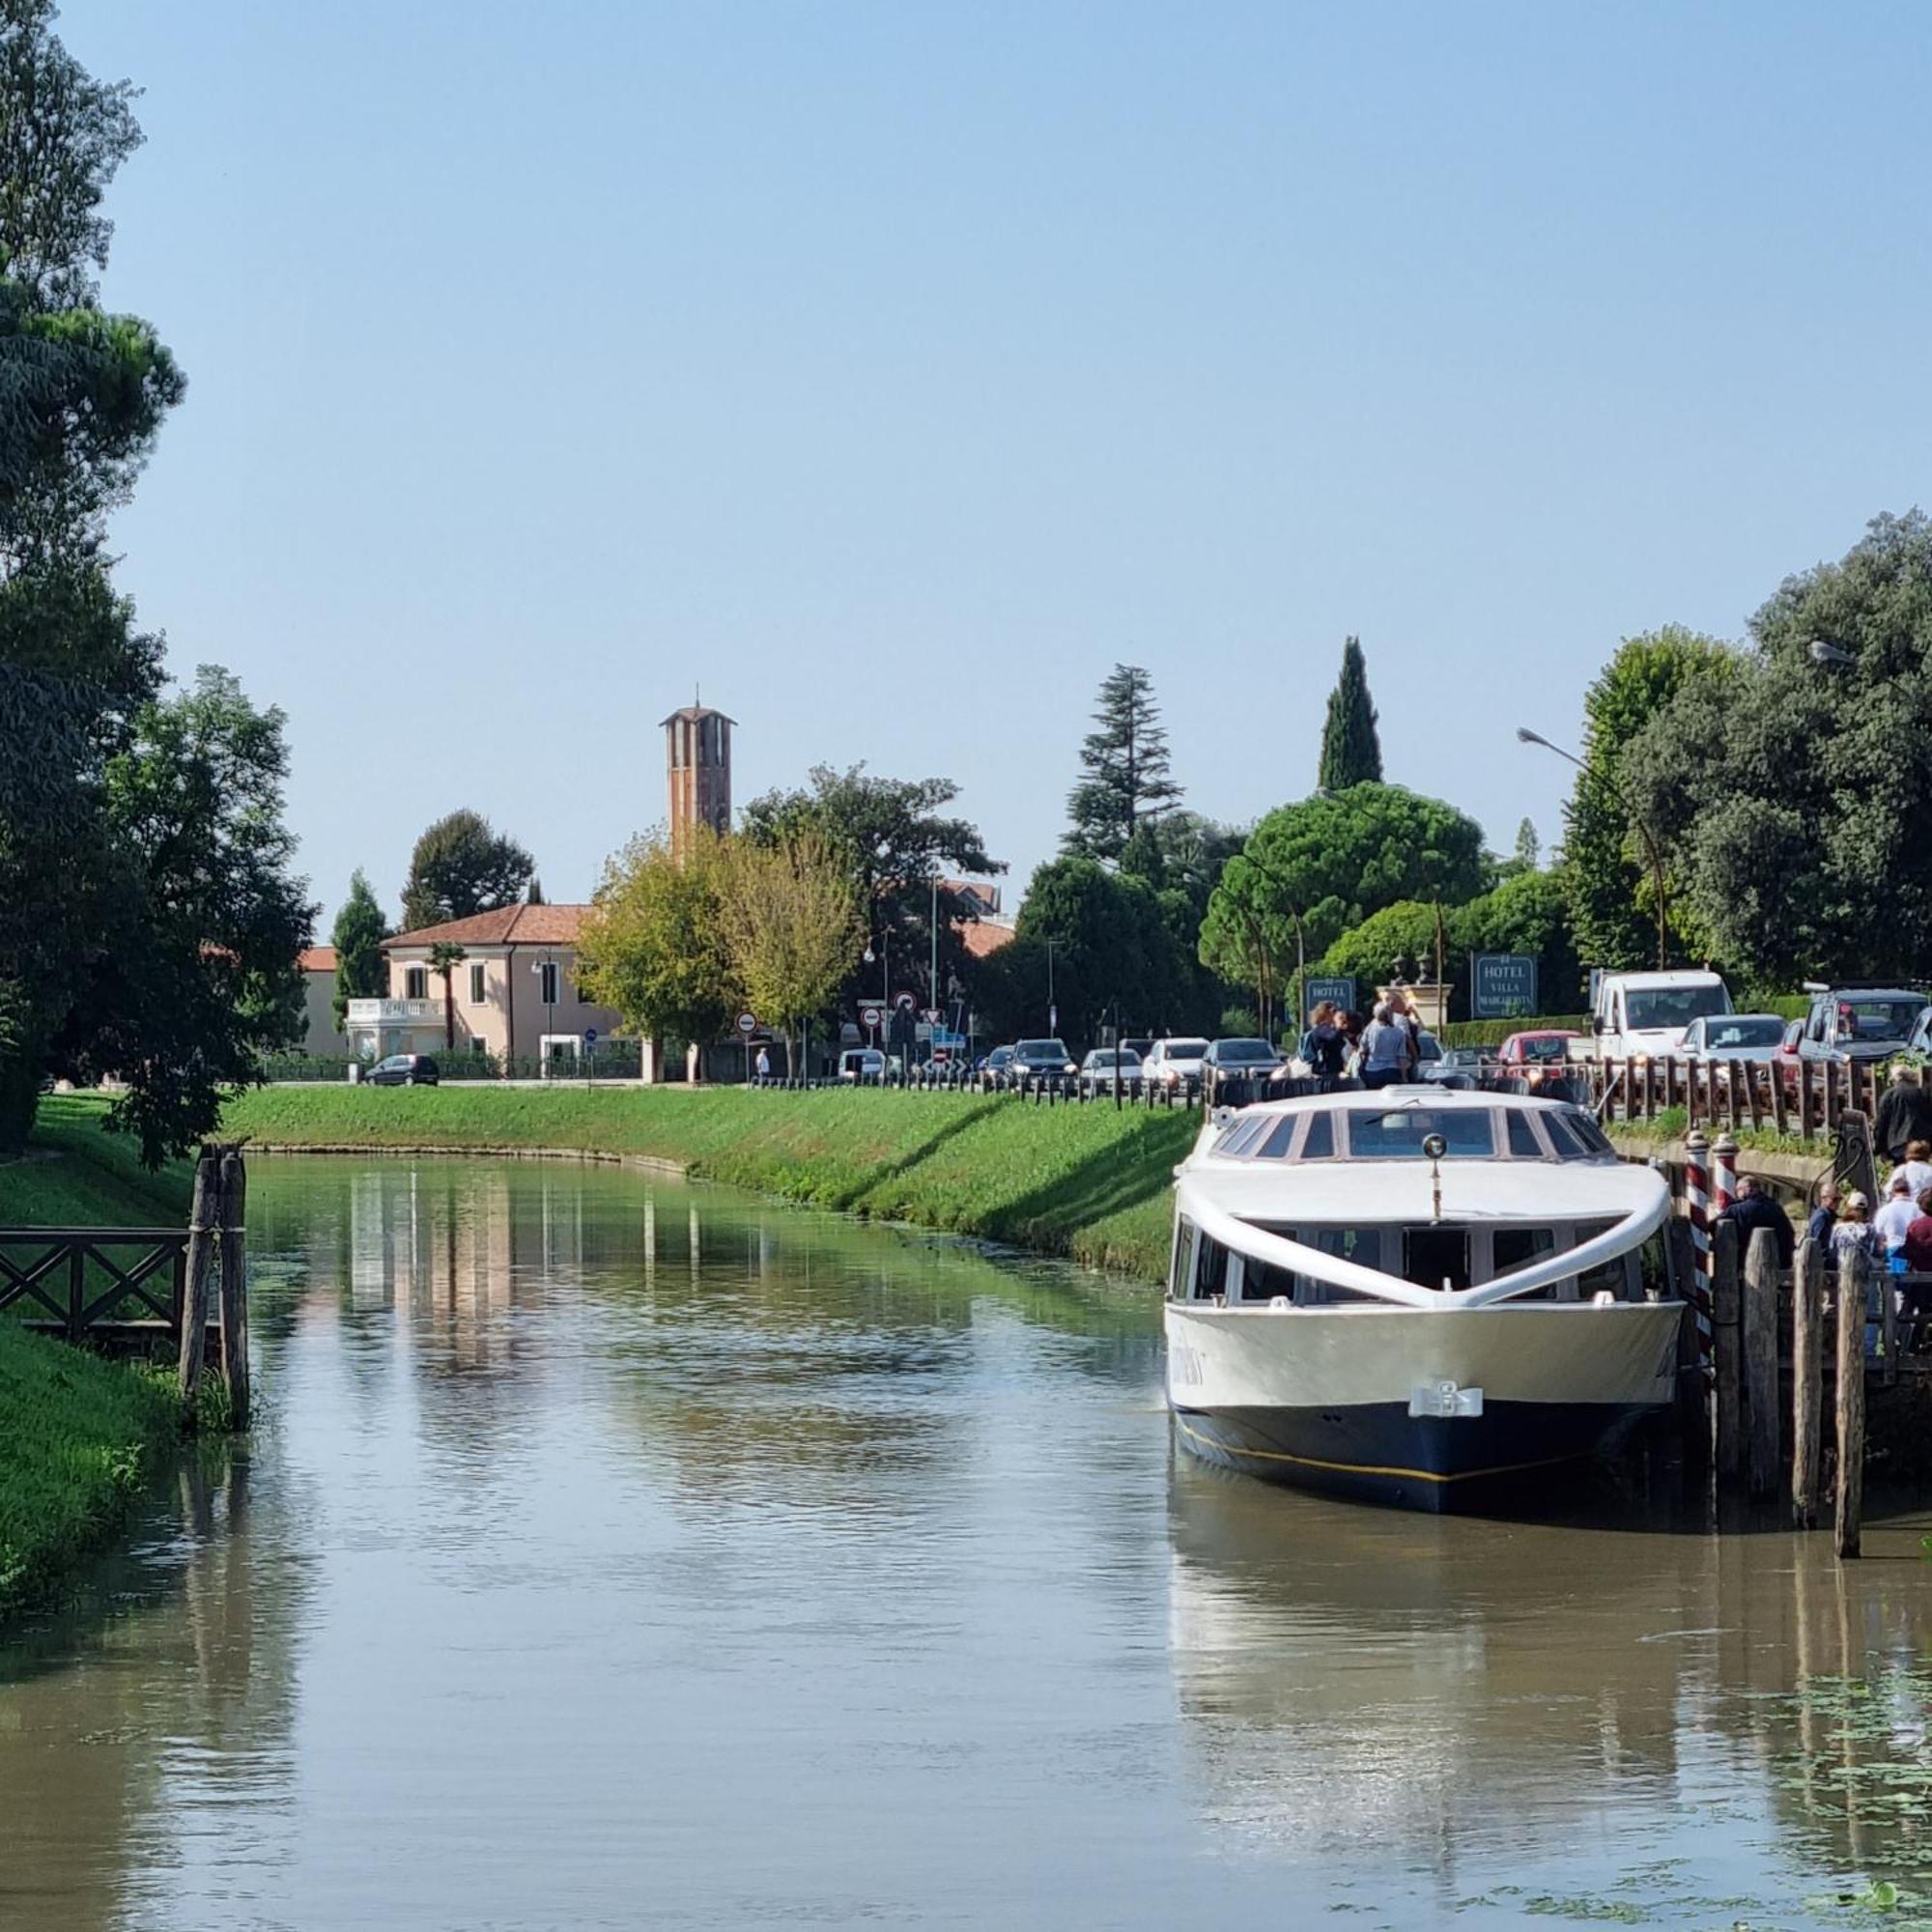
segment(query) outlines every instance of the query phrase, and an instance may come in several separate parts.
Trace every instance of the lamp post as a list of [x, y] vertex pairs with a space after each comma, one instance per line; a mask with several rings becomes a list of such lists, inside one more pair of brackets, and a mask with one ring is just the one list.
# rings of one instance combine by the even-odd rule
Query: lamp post
[[547, 951], [542, 959], [532, 962], [532, 971], [539, 975], [546, 1007], [546, 1029], [544, 1040], [540, 1041], [539, 1058], [541, 1078], [550, 1079], [549, 1040], [554, 1030], [554, 1016], [556, 987], [554, 957]]
[[[1667, 970], [1667, 902], [1665, 877], [1660, 850], [1650, 829], [1634, 810], [1620, 783], [1612, 778], [1611, 782], [1631, 825], [1642, 843], [1654, 877], [1657, 907], [1658, 971]], [[1517, 726], [1518, 741], [1547, 749], [1586, 772], [1590, 769], [1581, 758], [1526, 727]]]
[[882, 974], [881, 1016], [879, 1038], [882, 1050], [890, 1040], [890, 1019], [892, 1009], [886, 929], [881, 925], [877, 954], [869, 943], [864, 952], [864, 962], [870, 966], [877, 958]]

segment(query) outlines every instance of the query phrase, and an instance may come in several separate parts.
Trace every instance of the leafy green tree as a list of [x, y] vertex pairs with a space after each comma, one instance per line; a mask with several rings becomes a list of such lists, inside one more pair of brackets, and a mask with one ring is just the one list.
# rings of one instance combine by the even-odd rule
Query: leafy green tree
[[143, 1160], [156, 1165], [215, 1130], [227, 1092], [260, 1078], [260, 1060], [300, 1037], [302, 990], [297, 955], [309, 941], [315, 910], [290, 867], [296, 842], [283, 818], [283, 789], [288, 767], [282, 712], [255, 709], [230, 673], [203, 666], [187, 690], [146, 706], [134, 723], [131, 743], [106, 766], [104, 814], [110, 859], [100, 904], [104, 922], [77, 993], [51, 1044], [56, 1069], [91, 1083], [110, 1073], [126, 1084], [109, 1121], [139, 1139]]
[[1450, 806], [1393, 785], [1366, 783], [1279, 809], [1262, 819], [1239, 855], [1230, 860], [1208, 905], [1200, 939], [1201, 957], [1232, 980], [1256, 987], [1264, 1014], [1303, 959], [1313, 963], [1339, 937], [1382, 908], [1409, 898], [1460, 904], [1489, 884], [1480, 826]]
[[594, 1001], [617, 1009], [628, 1028], [656, 1043], [670, 1037], [700, 1043], [718, 1037], [742, 1002], [724, 934], [722, 907], [725, 866], [722, 844], [715, 834], [698, 827], [680, 862], [662, 833], [635, 839], [609, 861], [592, 907], [580, 927], [577, 979]]
[[1068, 796], [1070, 824], [1063, 844], [1068, 854], [1118, 862], [1138, 834], [1177, 807], [1182, 788], [1171, 777], [1169, 749], [1148, 671], [1135, 666], [1118, 665], [1100, 686], [1094, 719], [1097, 728], [1084, 739], [1080, 756], [1084, 775]]
[[1141, 824], [1120, 862], [1122, 876], [1138, 879], [1151, 889], [1175, 951], [1177, 983], [1169, 1004], [1147, 1022], [1174, 1034], [1217, 1034], [1230, 992], [1229, 983], [1200, 957], [1199, 938], [1211, 897], [1229, 859], [1238, 853], [1247, 836], [1243, 830], [1221, 824], [1191, 811], [1179, 810]]
[[1319, 763], [1318, 788], [1335, 794], [1361, 783], [1382, 781], [1383, 769], [1378, 730], [1378, 716], [1369, 693], [1364, 657], [1358, 637], [1346, 639], [1338, 680], [1328, 701]]
[[[1932, 520], [1917, 512], [1877, 518], [1844, 557], [1789, 579], [1751, 619], [1749, 649], [1724, 653], [1718, 677], [1683, 682], [1630, 738], [1621, 772], [1637, 808], [1655, 817], [1682, 878], [1682, 904], [1704, 929], [1708, 951], [1759, 984], [1789, 986], [1805, 977], [1925, 978], [1932, 960], [1932, 846], [1923, 829], [1932, 822]], [[1814, 641], [1828, 646], [1824, 664], [1813, 660]]]
[[[1406, 899], [1382, 908], [1335, 940], [1319, 960], [1321, 973], [1350, 975], [1357, 980], [1358, 999], [1367, 999], [1369, 990], [1397, 977], [1414, 980], [1425, 971], [1433, 972], [1437, 909], [1434, 902]], [[1455, 911], [1444, 916], [1451, 949], [1455, 946]], [[1454, 950], [1449, 950], [1445, 967], [1453, 973]]]
[[349, 894], [334, 922], [330, 936], [338, 961], [332, 1007], [333, 1023], [338, 1034], [346, 1029], [348, 1002], [352, 999], [381, 997], [386, 988], [386, 967], [380, 946], [390, 933], [365, 874], [359, 868], [353, 874]]
[[[843, 771], [820, 764], [810, 770], [807, 788], [772, 791], [752, 801], [743, 811], [741, 835], [758, 843], [781, 843], [810, 830], [818, 833], [842, 854], [871, 940], [883, 943], [901, 988], [907, 978], [926, 979], [933, 951], [933, 917], [936, 896], [938, 980], [930, 1003], [939, 1007], [952, 980], [970, 978], [975, 968], [958, 935], [959, 922], [975, 916], [959, 895], [943, 882], [952, 873], [984, 878], [1004, 872], [1007, 867], [989, 856], [975, 825], [942, 810], [957, 797], [958, 785], [948, 780], [901, 781], [871, 776], [862, 764]], [[847, 1006], [877, 994], [877, 983], [860, 984], [863, 969], [855, 969], [844, 989]]]
[[404, 929], [416, 930], [519, 902], [534, 874], [534, 864], [529, 853], [507, 835], [497, 835], [480, 813], [463, 808], [435, 822], [416, 839], [403, 895]]
[[[1681, 857], [1651, 810], [1637, 809], [1622, 769], [1625, 749], [1686, 685], [1706, 676], [1723, 676], [1732, 654], [1719, 641], [1675, 625], [1626, 639], [1586, 694], [1582, 759], [1565, 813], [1564, 870], [1577, 944], [1585, 961], [1617, 971], [1656, 965], [1658, 953], [1656, 890], [1648, 854], [1654, 846], [1664, 866], [1666, 897], [1675, 898], [1670, 877]], [[1681, 925], [1673, 927], [1680, 957], [1692, 952]]]

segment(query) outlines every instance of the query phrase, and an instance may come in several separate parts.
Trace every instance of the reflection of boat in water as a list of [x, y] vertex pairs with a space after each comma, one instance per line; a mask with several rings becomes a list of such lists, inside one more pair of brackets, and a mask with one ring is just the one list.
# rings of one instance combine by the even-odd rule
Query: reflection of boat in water
[[1178, 1174], [1174, 1260], [1166, 1316], [1169, 1397], [1180, 1440], [1198, 1455], [1273, 1480], [1435, 1511], [1469, 1505], [1509, 1480], [1594, 1454], [1672, 1397], [1681, 1304], [1669, 1292], [1662, 1231], [1670, 1207], [1664, 1182], [1648, 1169], [1620, 1162], [1590, 1116], [1567, 1102], [1424, 1088], [1396, 1088], [1274, 1102], [1212, 1122]]

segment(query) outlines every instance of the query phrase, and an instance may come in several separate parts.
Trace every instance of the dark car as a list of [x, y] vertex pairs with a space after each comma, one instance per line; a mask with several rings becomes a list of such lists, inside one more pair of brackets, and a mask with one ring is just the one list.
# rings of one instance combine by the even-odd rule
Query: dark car
[[1007, 1071], [1013, 1080], [1053, 1079], [1074, 1074], [1077, 1070], [1064, 1043], [1058, 1038], [1021, 1039], [1017, 1044]]
[[1014, 1046], [1009, 1044], [996, 1047], [984, 1057], [980, 1065], [980, 1071], [997, 1081], [1003, 1080], [1009, 1073], [1016, 1050]]
[[440, 1081], [440, 1068], [435, 1059], [427, 1055], [398, 1054], [381, 1060], [363, 1075], [364, 1084], [383, 1085], [437, 1085]]

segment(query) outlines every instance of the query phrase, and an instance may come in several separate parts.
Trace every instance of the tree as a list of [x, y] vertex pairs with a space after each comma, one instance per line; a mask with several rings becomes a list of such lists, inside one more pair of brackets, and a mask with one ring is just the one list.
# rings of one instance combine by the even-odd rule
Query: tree
[[[1764, 987], [1788, 987], [1805, 977], [1923, 978], [1932, 962], [1932, 850], [1922, 830], [1932, 819], [1932, 520], [1917, 512], [1877, 518], [1843, 558], [1788, 579], [1751, 619], [1749, 648], [1722, 653], [1714, 677], [1683, 681], [1628, 739], [1621, 773], [1635, 809], [1651, 814], [1671, 853], [1683, 907], [1702, 927], [1708, 952]], [[1848, 656], [1850, 663], [1814, 662], [1814, 640]]]
[[525, 903], [531, 905], [540, 905], [546, 903], [545, 897], [540, 879], [533, 874], [525, 895]]
[[106, 767], [104, 818], [111, 857], [101, 897], [102, 926], [77, 993], [51, 1044], [56, 1069], [91, 1083], [110, 1073], [126, 1084], [109, 1114], [111, 1123], [137, 1136], [147, 1164], [183, 1152], [216, 1127], [226, 1093], [260, 1077], [260, 1059], [299, 1037], [302, 992], [297, 955], [309, 941], [315, 909], [289, 869], [296, 840], [283, 820], [283, 788], [288, 763], [280, 710], [256, 711], [230, 673], [205, 665], [185, 692], [146, 706], [134, 724], [131, 744]]
[[772, 844], [740, 838], [724, 841], [719, 911], [733, 976], [753, 1010], [782, 1030], [791, 1067], [798, 1068], [798, 1028], [831, 1008], [865, 941], [858, 895], [844, 854], [820, 832], [809, 831]]
[[[1666, 898], [1674, 898], [1669, 871], [1676, 855], [1649, 810], [1636, 810], [1622, 771], [1624, 750], [1686, 683], [1724, 671], [1731, 653], [1719, 641], [1675, 625], [1626, 639], [1586, 694], [1582, 759], [1566, 810], [1565, 866], [1573, 926], [1583, 959], [1614, 971], [1656, 965], [1658, 952], [1656, 893], [1650, 854], [1654, 849], [1664, 866]], [[1679, 952], [1692, 952], [1679, 928]]]
[[445, 1027], [445, 1049], [453, 1052], [455, 1044], [453, 977], [454, 969], [468, 958], [467, 950], [459, 943], [444, 940], [437, 942], [430, 946], [427, 964], [440, 975], [442, 982]]
[[[810, 769], [808, 788], [770, 792], [751, 802], [743, 812], [741, 835], [755, 843], [781, 843], [808, 831], [819, 832], [844, 858], [867, 930], [900, 971], [925, 980], [935, 949], [939, 971], [927, 1004], [940, 1007], [952, 979], [968, 975], [973, 965], [958, 936], [959, 923], [977, 916], [945, 882], [949, 872], [978, 877], [1004, 873], [1006, 866], [988, 856], [977, 828], [964, 819], [942, 814], [959, 789], [949, 780], [903, 781], [873, 777], [861, 764], [844, 771], [822, 765]], [[876, 994], [876, 985], [860, 986], [856, 967], [845, 990], [850, 1000]], [[934, 948], [933, 914], [938, 916], [937, 944]]]
[[1520, 822], [1513, 855], [1517, 865], [1525, 870], [1537, 870], [1540, 865], [1541, 850], [1540, 841], [1534, 822], [1525, 815]]
[[724, 933], [722, 901], [724, 863], [721, 841], [704, 828], [696, 829], [681, 864], [662, 832], [635, 839], [607, 863], [603, 880], [579, 932], [578, 980], [592, 999], [618, 1011], [628, 1028], [655, 1043], [670, 1037], [696, 1043], [716, 1038], [742, 1003]]
[[1240, 853], [1229, 861], [1209, 904], [1199, 941], [1202, 959], [1239, 983], [1255, 986], [1264, 1009], [1300, 959], [1314, 960], [1342, 934], [1382, 908], [1409, 898], [1460, 904], [1489, 885], [1480, 826], [1450, 806], [1394, 785], [1366, 783], [1279, 809], [1262, 819]]
[[1329, 698], [1319, 762], [1318, 788], [1335, 794], [1360, 783], [1382, 781], [1383, 770], [1378, 731], [1378, 716], [1370, 696], [1360, 639], [1352, 635], [1345, 640], [1340, 674]]
[[465, 808], [449, 813], [427, 828], [415, 842], [403, 895], [403, 923], [406, 930], [417, 930], [519, 902], [534, 874], [534, 864], [529, 853], [509, 837], [497, 834], [483, 816]]
[[1084, 739], [1080, 755], [1084, 775], [1068, 796], [1070, 826], [1062, 843], [1068, 854], [1117, 862], [1141, 830], [1176, 809], [1182, 789], [1171, 777], [1168, 745], [1147, 670], [1119, 664], [1100, 686], [1094, 720], [1098, 728]]
[[390, 933], [365, 873], [358, 868], [353, 875], [348, 895], [330, 932], [337, 958], [336, 983], [332, 1001], [333, 1023], [338, 1034], [346, 1029], [348, 1001], [352, 999], [381, 997], [386, 986], [386, 968], [380, 946]]

